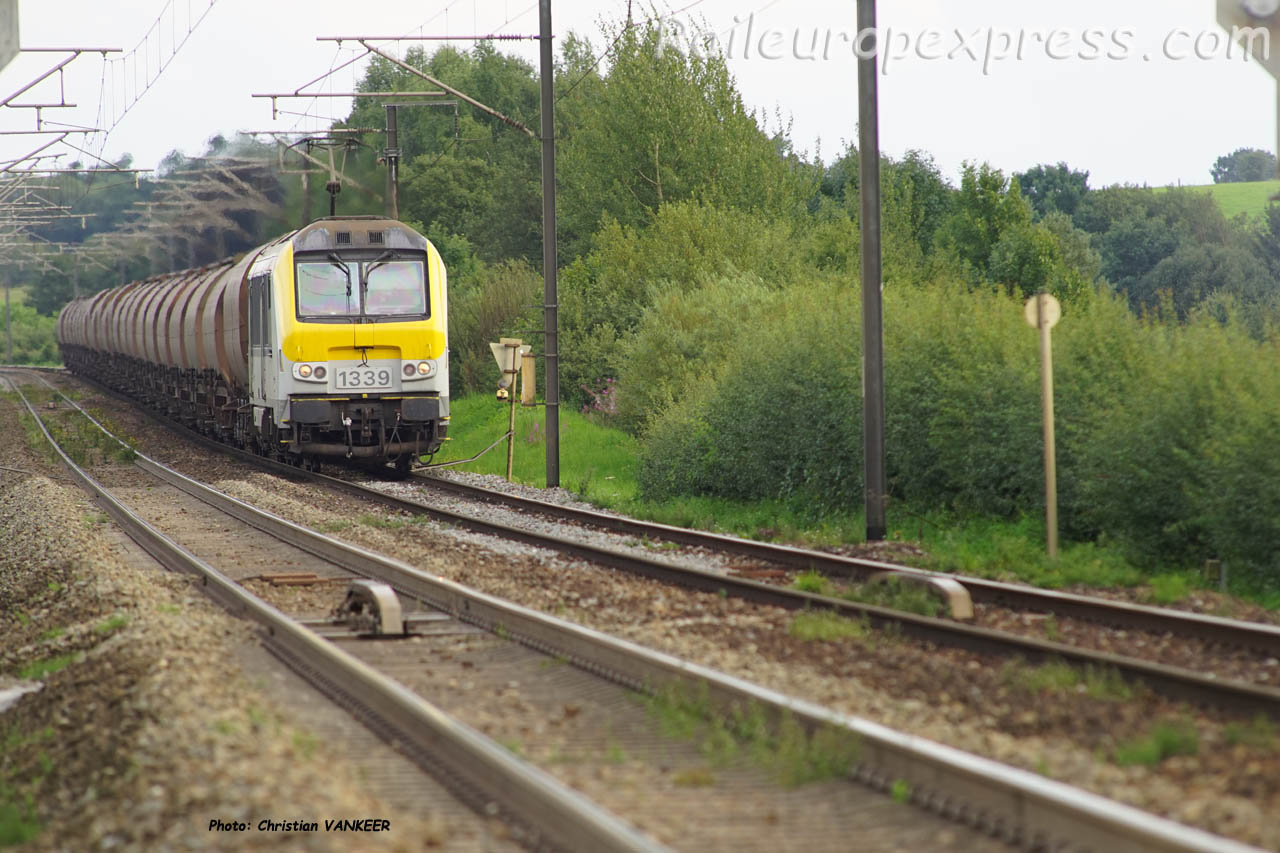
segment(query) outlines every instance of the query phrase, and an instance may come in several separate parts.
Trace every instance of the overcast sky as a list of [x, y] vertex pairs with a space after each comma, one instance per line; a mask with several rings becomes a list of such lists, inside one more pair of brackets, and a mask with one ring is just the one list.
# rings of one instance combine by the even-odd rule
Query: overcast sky
[[[1274, 81], [1256, 62], [1227, 57], [1214, 18], [1215, 0], [963, 0], [880, 0], [882, 146], [893, 155], [914, 148], [929, 152], [952, 179], [966, 160], [987, 161], [1007, 171], [1058, 160], [1091, 172], [1093, 183], [1207, 184], [1213, 159], [1238, 147], [1275, 148], [1276, 92]], [[110, 159], [130, 152], [137, 167], [152, 167], [173, 148], [197, 155], [211, 135], [239, 130], [319, 128], [324, 115], [346, 115], [348, 101], [299, 102], [290, 108], [312, 111], [313, 117], [283, 116], [273, 122], [268, 102], [249, 98], [252, 92], [291, 91], [355, 55], [315, 36], [417, 34], [536, 33], [537, 11], [534, 0], [474, 0], [354, 3], [349, 0], [215, 0], [174, 0], [178, 14], [165, 13], [163, 42], [149, 41], [152, 55], [168, 55], [172, 32], [185, 33], [187, 14], [208, 13], [157, 81], [113, 128], [103, 150]], [[791, 122], [796, 146], [832, 159], [857, 132], [854, 2], [704, 0], [671, 19], [677, 44], [695, 24], [717, 35], [748, 106]], [[164, 0], [19, 0], [23, 47], [77, 46], [135, 48], [165, 5]], [[45, 112], [48, 119], [97, 127], [133, 95], [104, 83], [103, 60], [94, 54], [72, 62], [65, 77], [66, 99], [79, 108]], [[554, 0], [556, 33], [575, 30], [603, 49], [597, 20], [625, 18], [626, 0]], [[0, 89], [10, 94], [55, 64], [54, 54], [27, 54], [0, 73]], [[0, 145], [4, 160], [28, 152], [49, 138], [3, 136]], [[0, 110], [0, 128], [23, 129], [35, 126], [31, 110]], [[358, 78], [362, 65], [339, 72], [324, 89], [347, 92]], [[17, 101], [57, 101], [57, 76]], [[536, 62], [536, 45], [531, 42], [503, 44]], [[662, 13], [687, 6], [693, 0], [671, 0], [658, 6]], [[100, 93], [106, 90], [107, 106], [99, 120]], [[636, 18], [650, 14], [636, 2]]]

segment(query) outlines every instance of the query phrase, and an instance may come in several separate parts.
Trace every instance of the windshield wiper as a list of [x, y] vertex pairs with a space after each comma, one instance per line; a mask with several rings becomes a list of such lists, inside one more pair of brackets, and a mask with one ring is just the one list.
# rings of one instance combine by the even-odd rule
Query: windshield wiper
[[350, 271], [349, 266], [342, 261], [341, 257], [334, 252], [330, 252], [327, 256], [330, 263], [344, 273], [346, 280], [347, 313], [349, 314], [351, 306], [352, 286]]
[[364, 280], [367, 287], [367, 281], [369, 276], [373, 270], [384, 264], [389, 260], [394, 259], [397, 255], [395, 250], [388, 249], [371, 262], [365, 265]]
[[362, 306], [361, 315], [365, 322], [378, 322], [378, 314], [369, 314], [363, 304], [367, 298], [369, 279], [373, 271], [390, 260], [395, 258], [397, 254], [395, 250], [387, 249], [372, 261], [362, 264], [360, 282], [362, 297]]

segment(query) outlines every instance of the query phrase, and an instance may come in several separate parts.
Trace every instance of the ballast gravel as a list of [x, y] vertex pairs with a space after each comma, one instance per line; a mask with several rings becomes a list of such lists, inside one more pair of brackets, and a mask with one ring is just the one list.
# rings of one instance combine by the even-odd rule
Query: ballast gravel
[[[248, 626], [219, 610], [190, 580], [125, 557], [133, 549], [80, 490], [61, 480], [46, 458], [25, 448], [14, 402], [0, 400], [0, 429], [13, 438], [0, 454], [0, 696], [20, 685], [30, 689], [0, 712], [0, 825], [33, 850], [339, 850], [508, 849], [503, 827], [452, 808], [443, 811], [421, 802], [409, 811], [370, 793], [357, 766], [332, 760], [344, 751], [306, 724], [298, 724], [289, 703], [267, 686], [273, 662], [259, 649]], [[383, 831], [322, 831], [326, 819], [389, 821]], [[262, 820], [317, 822], [319, 832], [259, 829]], [[210, 829], [213, 821], [245, 829]]]
[[[146, 453], [155, 449], [183, 470], [257, 506], [484, 591], [689, 659], [792, 695], [1058, 779], [1163, 815], [1250, 843], [1280, 850], [1280, 748], [1271, 729], [1166, 701], [1141, 691], [1127, 698], [1094, 697], [1086, 684], [1064, 690], [1021, 691], [1012, 686], [1016, 678], [999, 660], [904, 640], [880, 633], [827, 641], [797, 639], [793, 614], [672, 587], [599, 568], [538, 549], [411, 518], [315, 487], [295, 484], [175, 446], [171, 434], [143, 424], [133, 433]], [[1124, 766], [1113, 760], [1117, 750], [1145, 739], [1157, 724], [1195, 733], [1196, 750], [1155, 763]]]
[[[1186, 707], [1142, 691], [1122, 700], [1092, 698], [1084, 685], [1067, 692], [1025, 693], [1010, 685], [1015, 675], [1000, 660], [878, 634], [830, 641], [804, 641], [792, 635], [794, 613], [677, 588], [565, 558], [537, 548], [387, 512], [317, 488], [293, 484], [287, 490], [271, 475], [253, 472], [215, 483], [218, 488], [279, 515], [328, 530], [344, 540], [396, 557], [472, 587], [697, 662], [789, 694], [1057, 779], [1180, 821], [1248, 842], [1280, 850], [1280, 754], [1274, 746], [1231, 742], [1224, 726], [1231, 718]], [[1157, 765], [1119, 766], [1109, 758], [1115, 748], [1146, 737], [1155, 723], [1194, 729], [1199, 740], [1198, 754], [1172, 757]]]

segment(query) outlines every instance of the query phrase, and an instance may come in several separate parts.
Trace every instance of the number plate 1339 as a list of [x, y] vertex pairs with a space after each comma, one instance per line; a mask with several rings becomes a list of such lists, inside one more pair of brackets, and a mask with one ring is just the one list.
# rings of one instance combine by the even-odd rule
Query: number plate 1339
[[340, 390], [349, 390], [390, 389], [392, 384], [392, 375], [390, 370], [386, 369], [362, 368], [344, 368], [336, 371], [335, 378], [335, 387]]

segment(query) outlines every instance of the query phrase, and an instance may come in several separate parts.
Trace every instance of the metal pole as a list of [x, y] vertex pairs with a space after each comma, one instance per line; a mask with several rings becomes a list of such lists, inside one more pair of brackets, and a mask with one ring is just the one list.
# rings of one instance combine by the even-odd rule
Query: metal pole
[[1042, 367], [1042, 405], [1046, 502], [1047, 551], [1049, 559], [1056, 559], [1058, 555], [1058, 513], [1056, 489], [1056, 454], [1054, 420], [1054, 401], [1051, 338], [1051, 322], [1046, 322], [1047, 294], [1040, 294], [1036, 297], [1040, 334], [1040, 343]]
[[304, 227], [311, 223], [311, 203], [309, 173], [304, 170], [300, 176], [302, 192], [301, 215], [301, 220], [300, 227]]
[[[507, 482], [511, 482], [513, 477], [514, 442], [516, 387], [518, 366], [507, 375], [510, 383], [508, 388], [509, 412], [509, 421], [506, 475]], [[519, 346], [514, 347], [508, 347], [508, 355], [511, 363], [516, 366], [519, 355]]]
[[880, 151], [879, 147], [876, 13], [875, 0], [857, 0], [858, 39], [865, 58], [859, 58], [859, 107], [861, 230], [862, 336], [863, 355], [862, 374], [864, 409], [864, 453], [866, 537], [869, 542], [883, 540], [886, 535], [886, 507], [887, 489], [884, 427], [885, 419], [882, 324]]
[[6, 345], [6, 363], [13, 364], [13, 350], [10, 301], [10, 282], [6, 275], [4, 288], [5, 298]]
[[398, 219], [398, 164], [400, 153], [398, 146], [397, 106], [393, 104], [385, 104], [387, 128], [387, 146], [385, 150], [385, 155], [387, 163], [387, 216], [392, 219]]
[[544, 342], [546, 366], [546, 485], [549, 489], [560, 485], [558, 340], [557, 267], [555, 189], [554, 105], [551, 0], [540, 0], [540, 45], [543, 236], [544, 302]]

